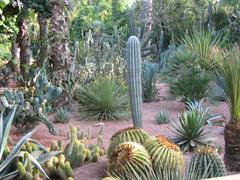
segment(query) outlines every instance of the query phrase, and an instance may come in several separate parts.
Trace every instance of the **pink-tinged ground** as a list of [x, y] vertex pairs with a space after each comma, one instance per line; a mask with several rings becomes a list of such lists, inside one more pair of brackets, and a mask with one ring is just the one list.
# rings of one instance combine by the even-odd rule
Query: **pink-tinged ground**
[[[144, 129], [150, 134], [154, 136], [160, 134], [164, 135], [170, 138], [173, 137], [170, 124], [163, 125], [159, 125], [155, 122], [154, 117], [162, 108], [166, 109], [171, 112], [171, 116], [173, 120], [178, 120], [178, 115], [184, 111], [184, 105], [176, 101], [170, 101], [162, 99], [158, 102], [144, 103], [142, 108]], [[51, 135], [43, 124], [39, 125], [37, 130], [32, 137], [37, 140], [38, 140], [45, 145], [50, 145], [52, 141], [60, 139], [66, 143], [68, 138], [68, 131], [70, 126], [77, 126], [82, 130], [87, 132], [88, 127], [93, 141], [96, 141], [96, 136], [99, 131], [100, 127], [95, 125], [100, 122], [90, 121], [81, 121], [78, 117], [78, 113], [74, 112], [68, 124], [56, 124], [55, 126], [59, 131], [60, 135], [54, 136]], [[102, 156], [98, 162], [94, 163], [90, 163], [75, 169], [74, 170], [76, 180], [98, 180], [105, 176], [106, 176], [107, 164], [107, 160], [106, 156]], [[123, 128], [127, 127], [132, 126], [132, 120], [127, 121], [123, 120], [121, 121], [117, 121], [110, 121], [104, 122], [104, 130], [103, 141], [105, 149], [108, 147], [111, 136], [117, 131]], [[209, 136], [215, 137], [214, 143], [219, 146], [224, 147], [223, 127], [217, 126], [207, 126], [207, 129], [213, 134], [209, 134]], [[228, 107], [226, 103], [221, 102], [215, 106], [211, 106], [213, 112], [223, 114], [229, 120], [229, 112]], [[167, 96], [167, 89], [166, 85], [158, 84], [158, 88], [160, 88], [160, 96], [165, 97]], [[191, 153], [187, 152], [185, 156], [186, 161], [190, 161]], [[77, 104], [73, 104], [74, 108], [77, 109]]]

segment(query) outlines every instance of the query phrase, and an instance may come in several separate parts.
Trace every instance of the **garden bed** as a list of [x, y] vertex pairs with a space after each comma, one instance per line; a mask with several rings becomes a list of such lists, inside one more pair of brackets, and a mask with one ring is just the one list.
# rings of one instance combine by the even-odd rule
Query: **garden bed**
[[[89, 140], [95, 142], [97, 134], [100, 129], [99, 122], [93, 121], [83, 121], [78, 118], [78, 111], [77, 113], [78, 104], [73, 104], [73, 110], [69, 123], [65, 124], [55, 124], [58, 131], [58, 136], [52, 136], [45, 125], [41, 124], [37, 127], [37, 131], [34, 133], [33, 138], [48, 146], [50, 145], [52, 141], [60, 139], [65, 143], [67, 142], [68, 138], [68, 131], [70, 126], [75, 126], [80, 128], [80, 130], [87, 132], [88, 128], [90, 133], [91, 139]], [[143, 114], [143, 120], [144, 128], [149, 134], [153, 135], [162, 134], [172, 139], [173, 135], [171, 131], [171, 124], [161, 125], [157, 124], [154, 119], [154, 116], [163, 108], [167, 109], [171, 114], [172, 120], [177, 120], [178, 115], [184, 111], [184, 105], [176, 101], [170, 101], [162, 99], [158, 102], [144, 103], [142, 108]], [[106, 176], [107, 164], [107, 156], [102, 156], [98, 162], [86, 164], [78, 168], [74, 169], [76, 179], [87, 180], [98, 180], [105, 176]], [[104, 128], [103, 141], [105, 149], [107, 150], [111, 136], [120, 129], [132, 126], [132, 120], [127, 121], [123, 120], [121, 121], [117, 121], [110, 121], [104, 122]], [[207, 128], [212, 134], [212, 136], [216, 137], [214, 143], [218, 146], [224, 147], [223, 127], [219, 126], [208, 126]], [[229, 112], [227, 104], [223, 102], [221, 102], [216, 105], [211, 107], [214, 112], [223, 114], [226, 119], [229, 119]], [[159, 84], [157, 85], [160, 90], [160, 97], [167, 97], [167, 86], [163, 84]], [[190, 161], [191, 153], [187, 152], [185, 156], [186, 161]], [[220, 156], [223, 157], [223, 151]], [[14, 131], [11, 132], [14, 133]]]

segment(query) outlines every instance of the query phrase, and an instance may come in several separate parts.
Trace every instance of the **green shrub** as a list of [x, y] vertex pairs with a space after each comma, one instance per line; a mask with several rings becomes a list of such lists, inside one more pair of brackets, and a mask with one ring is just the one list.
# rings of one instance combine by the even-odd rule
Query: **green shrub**
[[204, 114], [196, 110], [191, 110], [193, 111], [188, 111], [183, 113], [179, 120], [179, 121], [172, 122], [173, 130], [173, 131], [176, 135], [174, 139], [173, 140], [180, 146], [183, 151], [188, 151], [186, 150], [192, 149], [199, 146], [200, 145], [207, 145], [211, 143], [211, 140], [210, 133], [205, 130], [205, 123]]
[[171, 82], [169, 82], [170, 94], [174, 97], [178, 97], [182, 100], [181, 101], [185, 103], [190, 102], [195, 100], [198, 101], [204, 98], [207, 98], [211, 100], [214, 99], [213, 90], [213, 89], [210, 83], [211, 82], [211, 78], [209, 74], [205, 71], [201, 69], [198, 67], [192, 67], [190, 68], [183, 68], [178, 76]]
[[169, 111], [168, 111], [164, 109], [163, 108], [160, 112], [155, 115], [155, 121], [159, 124], [167, 124], [170, 120], [170, 115]]
[[122, 81], [116, 78], [107, 77], [103, 78], [99, 78], [89, 86], [91, 87], [81, 88], [79, 91], [80, 115], [83, 119], [102, 120], [128, 119], [129, 115], [129, 103], [128, 92], [126, 84]]

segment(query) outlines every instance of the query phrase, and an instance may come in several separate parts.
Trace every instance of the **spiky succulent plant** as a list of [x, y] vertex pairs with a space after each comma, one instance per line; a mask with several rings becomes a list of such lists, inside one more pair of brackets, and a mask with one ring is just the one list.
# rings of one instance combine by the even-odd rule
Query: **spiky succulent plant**
[[109, 159], [108, 170], [109, 174], [114, 177], [120, 177], [125, 180], [130, 179], [137, 179], [136, 177], [140, 178], [141, 179], [149, 179], [153, 176], [152, 172], [153, 172], [152, 168], [149, 154], [143, 146], [137, 143], [131, 142], [127, 142], [122, 144], [121, 144], [114, 150]]
[[140, 144], [144, 144], [149, 137], [149, 136], [144, 130], [139, 128], [130, 127], [121, 130], [117, 132], [111, 137], [110, 144], [108, 150], [108, 157], [110, 157], [110, 156], [117, 146], [121, 144], [121, 143], [128, 142], [135, 142]]
[[178, 177], [177, 179], [182, 179], [184, 172], [184, 159], [183, 154], [178, 146], [173, 142], [165, 137], [161, 135], [157, 136], [149, 139], [144, 145], [150, 156], [152, 163], [153, 169], [156, 175], [159, 179], [172, 179]]
[[167, 109], [162, 109], [160, 112], [155, 115], [155, 121], [159, 124], [167, 124], [170, 120], [170, 116], [169, 111], [165, 110]]
[[[217, 177], [218, 177], [226, 175], [226, 171], [225, 166], [223, 161], [220, 157], [217, 152], [217, 149], [211, 146], [201, 146], [195, 149], [195, 153], [191, 160], [190, 164], [190, 168], [194, 166], [195, 166], [195, 172], [199, 177], [203, 177], [205, 173], [206, 178]], [[204, 171], [207, 169], [207, 172]]]
[[180, 146], [183, 151], [187, 151], [188, 149], [192, 149], [197, 147], [201, 145], [206, 145], [211, 144], [212, 141], [212, 137], [211, 137], [209, 132], [205, 130], [205, 118], [204, 114], [196, 110], [191, 110], [193, 111], [189, 111], [182, 113], [184, 114], [180, 117], [179, 121], [172, 122], [173, 130], [173, 131], [176, 135], [174, 139], [172, 140], [175, 142]]

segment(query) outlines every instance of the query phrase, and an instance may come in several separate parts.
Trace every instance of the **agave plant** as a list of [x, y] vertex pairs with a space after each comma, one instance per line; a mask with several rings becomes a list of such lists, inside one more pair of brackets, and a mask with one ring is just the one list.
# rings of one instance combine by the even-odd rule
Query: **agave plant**
[[177, 135], [176, 136], [173, 140], [180, 146], [183, 151], [187, 151], [188, 149], [192, 149], [199, 146], [199, 145], [203, 145], [205, 144], [207, 145], [211, 143], [212, 139], [209, 132], [204, 129], [205, 127], [205, 119], [204, 114], [196, 110], [191, 110], [193, 111], [188, 111], [183, 113], [179, 120], [171, 123], [173, 128], [173, 132]]
[[210, 125], [213, 125], [214, 123], [213, 121], [220, 118], [224, 119], [224, 116], [221, 114], [215, 114], [211, 113], [211, 108], [209, 107], [205, 107], [204, 104], [204, 99], [199, 100], [201, 101], [196, 101], [196, 100], [189, 102], [186, 103], [187, 109], [190, 111], [197, 111], [203, 115], [203, 118], [205, 122], [206, 123]]
[[12, 179], [16, 177], [19, 173], [17, 169], [12, 169], [12, 166], [15, 161], [16, 156], [17, 157], [22, 156], [21, 149], [24, 144], [28, 141], [32, 141], [38, 145], [43, 151], [43, 153], [36, 153], [39, 155], [35, 156], [33, 154], [29, 154], [29, 159], [33, 162], [34, 166], [38, 168], [41, 173], [48, 178], [48, 177], [46, 173], [43, 169], [41, 165], [43, 163], [47, 161], [60, 152], [56, 152], [48, 153], [48, 150], [42, 145], [36, 141], [32, 139], [31, 138], [31, 137], [34, 132], [34, 130], [30, 132], [21, 138], [13, 147], [7, 156], [3, 159], [3, 154], [6, 147], [9, 134], [13, 119], [14, 119], [14, 115], [16, 111], [16, 107], [14, 107], [8, 114], [5, 119], [4, 117], [3, 119], [3, 114], [1, 114], [0, 121], [0, 145], [1, 143], [0, 150], [0, 157], [1, 161], [0, 168], [0, 179]]
[[102, 120], [126, 119], [130, 116], [129, 106], [128, 91], [126, 86], [124, 82], [118, 79], [110, 77], [106, 77], [104, 78], [100, 78], [95, 81], [90, 87], [85, 88], [81, 88], [79, 92], [80, 96], [80, 115], [83, 119]]
[[167, 124], [170, 120], [170, 116], [169, 111], [165, 110], [167, 109], [162, 109], [160, 112], [155, 115], [155, 121], [159, 124]]
[[239, 148], [240, 140], [239, 136], [240, 132], [240, 47], [235, 47], [228, 52], [223, 53], [223, 55], [219, 57], [217, 73], [218, 78], [221, 86], [224, 90], [229, 100], [229, 107], [231, 115], [230, 121], [226, 125], [224, 130], [225, 148], [225, 164], [229, 170], [240, 171], [240, 167], [238, 162], [240, 161], [240, 146]]

